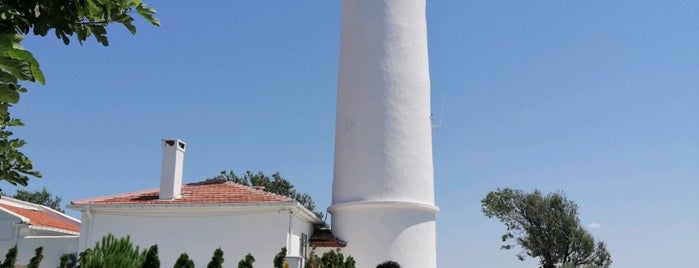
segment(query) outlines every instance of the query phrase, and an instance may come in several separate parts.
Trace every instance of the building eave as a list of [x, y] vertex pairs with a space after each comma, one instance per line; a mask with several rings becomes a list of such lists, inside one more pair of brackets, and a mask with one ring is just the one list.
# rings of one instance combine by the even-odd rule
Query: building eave
[[281, 202], [249, 202], [227, 203], [158, 203], [154, 204], [148, 203], [105, 204], [74, 204], [68, 205], [68, 208], [82, 212], [84, 212], [89, 208], [92, 212], [99, 211], [127, 210], [154, 209], [175, 209], [177, 208], [192, 209], [202, 208], [211, 209], [225, 208], [237, 210], [271, 209], [284, 210], [290, 210], [305, 220], [314, 224], [324, 224], [324, 222], [312, 212], [296, 201], [283, 201]]
[[26, 227], [33, 230], [46, 231], [61, 233], [68, 235], [77, 236], [81, 235], [80, 234], [79, 232], [76, 232], [59, 228], [47, 227], [43, 226], [31, 225], [31, 224]]

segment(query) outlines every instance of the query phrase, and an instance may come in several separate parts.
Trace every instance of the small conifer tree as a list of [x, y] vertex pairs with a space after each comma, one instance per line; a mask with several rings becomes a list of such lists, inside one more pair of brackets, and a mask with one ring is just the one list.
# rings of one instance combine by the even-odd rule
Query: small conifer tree
[[182, 253], [177, 260], [173, 268], [194, 268], [195, 266], [193, 262], [193, 260], [189, 259], [189, 257], [186, 253]]
[[222, 268], [223, 266], [224, 259], [223, 256], [224, 254], [220, 247], [215, 250], [212, 258], [210, 262], [208, 263], [207, 268]]
[[146, 254], [145, 260], [142, 265], [141, 268], [160, 268], [160, 263], [158, 255], [158, 249], [157, 245], [152, 245], [148, 250]]
[[284, 260], [286, 256], [287, 251], [286, 247], [283, 247], [280, 252], [276, 254], [273, 260], [274, 268], [284, 268]]
[[401, 268], [400, 264], [394, 261], [385, 261], [377, 266], [376, 268]]
[[41, 247], [36, 248], [35, 251], [35, 256], [31, 258], [27, 266], [27, 268], [39, 268], [40, 264], [43, 259], [43, 247], [39, 246]]
[[5, 256], [5, 261], [0, 264], [0, 268], [14, 268], [17, 256], [17, 245], [13, 246], [15, 247], [10, 248]]
[[69, 254], [64, 254], [60, 256], [59, 268], [68, 268], [69, 256], [70, 258]]
[[253, 268], [253, 264], [255, 261], [254, 257], [249, 253], [238, 263], [238, 268]]

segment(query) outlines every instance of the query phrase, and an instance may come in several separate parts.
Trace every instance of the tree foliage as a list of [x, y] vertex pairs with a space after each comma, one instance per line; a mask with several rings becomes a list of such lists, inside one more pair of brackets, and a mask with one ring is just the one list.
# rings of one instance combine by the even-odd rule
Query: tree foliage
[[611, 258], [603, 242], [595, 242], [593, 236], [581, 226], [578, 217], [577, 205], [572, 201], [568, 200], [562, 193], [553, 193], [543, 196], [538, 190], [531, 193], [506, 188], [491, 192], [481, 201], [483, 213], [489, 218], [496, 218], [505, 224], [506, 232], [501, 238], [503, 244], [501, 249], [512, 249], [518, 245], [524, 250], [517, 255], [520, 260], [524, 260], [526, 256], [538, 258], [543, 268], [552, 268], [562, 265], [572, 265], [572, 267], [609, 267], [611, 263]]
[[1, 263], [0, 264], [0, 268], [14, 268], [14, 266], [16, 261], [18, 250], [17, 245], [16, 245], [11, 248], [8, 251], [5, 256], [5, 260]]
[[147, 250], [146, 254], [145, 259], [142, 265], [141, 264], [141, 268], [158, 268], [160, 267], [160, 263], [158, 255], [158, 249], [157, 245], [153, 245]]
[[347, 256], [345, 259], [344, 253], [343, 255], [339, 249], [326, 252], [320, 257], [312, 250], [306, 263], [305, 268], [355, 268], [356, 264], [355, 259], [351, 256]]
[[68, 268], [69, 258], [70, 260], [70, 255], [68, 254], [63, 254], [60, 256], [59, 263], [59, 267], [57, 268]]
[[222, 268], [223, 266], [224, 260], [223, 256], [224, 254], [220, 247], [215, 250], [213, 255], [211, 261], [208, 263], [207, 268]]
[[111, 234], [106, 234], [93, 248], [89, 248], [80, 253], [79, 263], [81, 268], [95, 268], [112, 267], [135, 268], [140, 268], [145, 259], [146, 252], [139, 251], [139, 247], [132, 244], [129, 236], [118, 238], [115, 237]]
[[286, 256], [287, 252], [287, 248], [285, 247], [284, 247], [274, 256], [273, 263], [274, 268], [284, 268], [284, 260]]
[[195, 266], [193, 260], [189, 259], [189, 258], [188, 254], [184, 253], [182, 253], [179, 257], [174, 265], [174, 268], [194, 268]]
[[253, 268], [253, 264], [255, 261], [255, 259], [252, 254], [248, 253], [238, 264], [237, 268]]
[[316, 206], [310, 194], [297, 192], [292, 183], [282, 177], [278, 172], [274, 173], [270, 176], [265, 175], [261, 170], [256, 173], [247, 170], [242, 177], [238, 176], [232, 171], [227, 172], [221, 170], [221, 174], [213, 178], [206, 179], [207, 182], [225, 181], [229, 181], [248, 186], [264, 187], [265, 191], [293, 198], [306, 208], [315, 214], [320, 218], [323, 219], [324, 215], [322, 212], [316, 211]]
[[43, 247], [39, 246], [41, 247], [36, 248], [35, 251], [35, 256], [31, 258], [27, 266], [27, 268], [39, 268], [40, 266], [40, 264], [43, 259]]
[[386, 261], [376, 266], [376, 268], [401, 268], [401, 265], [394, 261]]
[[44, 188], [40, 191], [35, 191], [17, 190], [12, 196], [12, 198], [32, 203], [46, 206], [62, 213], [66, 213], [61, 207], [61, 203], [62, 199], [58, 196], [54, 196]]
[[9, 128], [23, 125], [22, 121], [10, 116], [9, 108], [19, 102], [21, 93], [28, 91], [21, 83], [26, 81], [45, 84], [45, 79], [37, 60], [32, 54], [20, 45], [26, 34], [45, 36], [51, 31], [68, 46], [73, 35], [80, 44], [93, 35], [97, 42], [105, 46], [109, 45], [106, 27], [111, 24], [122, 24], [130, 33], [135, 34], [134, 19], [131, 15], [135, 12], [152, 25], [160, 25], [159, 20], [154, 17], [155, 11], [140, 0], [88, 0], [72, 1], [18, 0], [2, 0], [0, 4], [0, 180], [4, 180], [13, 185], [27, 185], [29, 176], [41, 177], [40, 173], [33, 169], [32, 161], [19, 150], [27, 143], [23, 139], [12, 138], [13, 133]]

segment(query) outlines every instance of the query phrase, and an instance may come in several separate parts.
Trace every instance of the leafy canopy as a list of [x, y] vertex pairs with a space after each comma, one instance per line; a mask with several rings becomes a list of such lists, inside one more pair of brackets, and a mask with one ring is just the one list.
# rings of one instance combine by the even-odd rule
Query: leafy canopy
[[609, 267], [612, 261], [604, 243], [595, 241], [591, 234], [581, 226], [578, 216], [577, 206], [574, 202], [569, 200], [561, 193], [553, 193], [543, 196], [538, 190], [531, 193], [506, 188], [491, 192], [481, 201], [483, 213], [489, 218], [496, 218], [505, 224], [506, 232], [501, 238], [503, 243], [502, 249], [511, 249], [518, 245], [524, 250], [516, 256], [523, 261], [527, 256], [539, 259], [543, 268], [552, 268], [564, 265], [571, 267]]
[[324, 214], [322, 212], [316, 211], [316, 206], [310, 194], [297, 192], [292, 183], [285, 179], [277, 172], [274, 173], [270, 176], [265, 175], [261, 170], [256, 173], [247, 170], [242, 177], [238, 176], [232, 171], [227, 172], [222, 170], [219, 176], [206, 179], [205, 182], [229, 181], [248, 186], [252, 186], [263, 187], [264, 191], [265, 191], [289, 197], [294, 199], [321, 219], [323, 219]]
[[323, 253], [322, 257], [319, 257], [315, 252], [315, 250], [312, 250], [306, 263], [305, 268], [356, 268], [356, 262], [352, 256], [345, 257], [343, 253], [342, 254], [339, 248], [337, 250], [333, 250]]
[[71, 36], [75, 36], [80, 44], [93, 35], [97, 42], [105, 46], [109, 44], [106, 27], [111, 24], [121, 24], [133, 35], [136, 31], [132, 14], [135, 12], [151, 24], [159, 26], [161, 21], [154, 17], [155, 11], [140, 0], [75, 0], [57, 1], [35, 0], [2, 0], [0, 4], [0, 180], [4, 180], [11, 184], [26, 186], [30, 176], [40, 178], [41, 174], [33, 168], [32, 161], [19, 150], [27, 143], [23, 139], [12, 138], [13, 132], [8, 128], [23, 126], [22, 120], [10, 117], [9, 108], [19, 102], [21, 93], [28, 91], [20, 82], [28, 81], [45, 84], [44, 76], [35, 57], [20, 45], [26, 34], [45, 36], [51, 31], [67, 45], [71, 42]]
[[40, 191], [34, 191], [32, 192], [24, 190], [17, 190], [13, 196], [12, 194], [12, 198], [32, 203], [46, 206], [62, 213], [66, 213], [61, 207], [61, 203], [62, 199], [58, 196], [54, 196], [44, 188]]

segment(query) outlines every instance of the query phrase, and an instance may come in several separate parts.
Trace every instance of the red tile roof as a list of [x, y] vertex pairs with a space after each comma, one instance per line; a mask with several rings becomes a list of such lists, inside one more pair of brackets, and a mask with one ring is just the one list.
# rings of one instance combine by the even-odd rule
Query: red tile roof
[[204, 182], [187, 184], [182, 186], [182, 197], [174, 200], [159, 200], [159, 189], [154, 189], [136, 192], [115, 195], [90, 199], [72, 201], [71, 205], [78, 205], [99, 204], [103, 205], [118, 204], [132, 204], [136, 205], [143, 204], [196, 204], [219, 203], [249, 203], [272, 202], [287, 202], [295, 200], [288, 197], [267, 192], [247, 186], [228, 181], [222, 182]]
[[29, 219], [30, 226], [34, 226], [50, 228], [54, 228], [64, 230], [72, 232], [80, 232], [80, 223], [70, 220], [66, 217], [59, 217], [56, 213], [47, 211], [43, 211], [42, 209], [29, 209], [18, 207], [3, 203], [0, 203], [0, 207], [7, 210], [26, 218]]
[[334, 236], [334, 235], [330, 229], [320, 228], [316, 228], [311, 236], [309, 240], [310, 246], [314, 248], [317, 247], [340, 248], [346, 248], [347, 242], [341, 240]]

